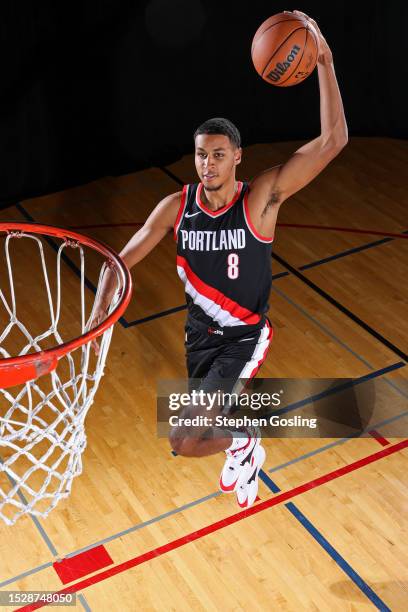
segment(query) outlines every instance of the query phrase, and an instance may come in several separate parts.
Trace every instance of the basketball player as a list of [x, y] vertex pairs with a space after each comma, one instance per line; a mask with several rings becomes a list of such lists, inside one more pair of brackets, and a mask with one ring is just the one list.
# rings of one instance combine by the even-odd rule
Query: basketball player
[[[205, 121], [195, 132], [195, 165], [200, 182], [164, 198], [152, 212], [142, 228], [135, 234], [120, 253], [130, 268], [143, 259], [169, 231], [173, 231], [177, 246], [177, 271], [185, 287], [188, 310], [186, 329], [186, 352], [188, 377], [201, 380], [200, 389], [215, 390], [220, 379], [236, 381], [254, 376], [265, 358], [272, 338], [272, 328], [266, 316], [271, 285], [271, 250], [278, 213], [282, 203], [316, 177], [347, 143], [347, 129], [342, 102], [333, 66], [332, 54], [315, 21], [310, 19], [318, 34], [319, 51], [318, 72], [320, 95], [321, 134], [295, 152], [286, 163], [266, 170], [248, 183], [236, 180], [236, 167], [240, 164], [242, 155], [240, 135], [236, 127], [227, 119], [218, 118]], [[226, 451], [226, 461], [220, 477], [221, 491], [236, 493], [240, 507], [249, 507], [257, 497], [259, 471], [266, 456], [257, 431], [250, 429], [238, 432], [204, 426], [193, 430], [186, 426], [174, 427], [170, 435], [170, 443], [178, 455], [201, 457], [222, 451]], [[113, 276], [107, 271], [93, 324], [104, 319], [113, 294]], [[184, 411], [183, 418], [206, 414], [205, 407], [189, 405]], [[308, 19], [302, 12], [293, 11]]]

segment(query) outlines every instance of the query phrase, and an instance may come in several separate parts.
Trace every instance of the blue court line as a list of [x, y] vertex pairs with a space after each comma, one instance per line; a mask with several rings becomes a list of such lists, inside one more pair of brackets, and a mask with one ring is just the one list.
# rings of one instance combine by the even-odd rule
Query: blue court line
[[[221, 495], [221, 491], [217, 491], [213, 493], [166, 512], [144, 522], [135, 525], [127, 529], [107, 537], [66, 555], [67, 558], [72, 557], [78, 554], [92, 549], [98, 546], [103, 545], [127, 534], [138, 530], [183, 511], [217, 497]], [[278, 471], [292, 464], [324, 451], [337, 445], [343, 444], [353, 438], [348, 437], [328, 444], [318, 449], [305, 454], [288, 462], [269, 469], [269, 474]], [[46, 568], [51, 566], [54, 562], [48, 562], [0, 583], [0, 588], [32, 574], [36, 573]], [[279, 487], [274, 483], [264, 471], [260, 471], [260, 476], [267, 486], [275, 493], [280, 491]], [[378, 429], [384, 424], [408, 416], [408, 410], [391, 418], [386, 421], [380, 422], [370, 426], [370, 429], [374, 428]]]
[[[372, 370], [374, 369], [371, 363], [370, 363], [356, 352], [317, 319], [311, 315], [302, 307], [283, 292], [275, 287], [274, 290], [276, 292], [284, 299], [300, 312], [323, 332], [346, 350], [367, 367]], [[274, 472], [284, 468], [308, 458], [335, 446], [343, 444], [351, 438], [347, 437], [328, 444], [313, 451], [306, 453], [291, 460], [270, 469], [270, 472]], [[396, 390], [400, 394], [408, 399], [408, 395], [394, 383], [394, 381], [384, 378], [385, 382]], [[385, 421], [375, 425], [372, 427], [379, 429]], [[395, 419], [405, 417], [405, 412], [400, 415], [396, 415]]]
[[[318, 543], [329, 555], [346, 575], [351, 579], [362, 592], [377, 608], [383, 612], [391, 612], [390, 609], [361, 577], [329, 542], [306, 517], [297, 507], [292, 501], [284, 504], [285, 506]], [[259, 474], [259, 476], [266, 486], [274, 493], [282, 491], [262, 469]]]
[[[133, 324], [137, 324], [138, 322], [142, 322], [143, 320], [136, 321], [134, 322], [127, 323], [125, 319], [122, 317], [120, 321], [121, 321], [122, 325], [126, 326], [130, 326]], [[34, 221], [32, 217], [25, 211], [21, 205], [16, 205], [21, 208], [20, 212], [26, 216], [30, 220]], [[159, 313], [150, 317], [146, 317], [144, 320], [152, 320], [150, 319], [152, 318], [157, 318], [160, 316], [166, 316], [164, 315], [168, 313], [165, 310], [165, 314], [163, 314]], [[67, 258], [67, 262], [70, 267], [79, 274], [79, 271], [73, 263]], [[337, 441], [327, 446], [328, 447], [338, 444], [343, 443], [349, 439], [349, 438], [346, 439]], [[280, 278], [278, 277], [286, 276], [290, 274], [290, 272], [283, 272], [276, 275], [275, 274], [275, 278]], [[323, 326], [319, 323], [317, 323], [319, 327], [323, 328]], [[170, 512], [174, 513], [178, 511], [181, 511], [181, 508], [180, 510], [172, 511]], [[218, 492], [214, 494], [211, 496], [215, 496], [220, 493]], [[184, 308], [182, 307], [175, 307], [180, 309], [181, 310]], [[310, 315], [306, 315], [313, 320], [314, 320]], [[391, 238], [389, 239], [385, 239], [385, 241], [392, 240]], [[383, 243], [383, 241], [378, 241], [379, 243]], [[397, 389], [396, 385], [391, 385], [393, 386]], [[171, 311], [177, 310], [175, 309], [171, 309]], [[330, 331], [328, 335], [332, 335]], [[348, 349], [353, 353], [352, 349]], [[361, 361], [364, 361], [361, 357], [360, 358]], [[322, 451], [326, 448], [326, 447], [323, 447]], [[338, 341], [342, 344], [345, 344], [340, 341]], [[344, 255], [348, 254], [346, 251]], [[94, 293], [95, 292], [95, 288], [93, 288]], [[198, 502], [192, 502], [192, 504], [196, 503]], [[89, 287], [92, 289], [93, 286]], [[290, 301], [289, 297], [287, 299]], [[398, 416], [394, 418], [399, 418]], [[154, 519], [151, 520], [154, 521]], [[316, 452], [315, 450], [314, 453]]]
[[312, 536], [356, 585], [367, 598], [382, 612], [391, 612], [391, 610], [374, 591], [361, 577], [352, 567], [305, 516], [291, 501], [285, 505], [292, 514], [306, 529]]
[[399, 362], [369, 373], [357, 378], [341, 384], [335, 387], [327, 389], [319, 393], [294, 402], [281, 409], [268, 412], [263, 416], [266, 418], [275, 415], [280, 415], [285, 414], [298, 408], [314, 402], [333, 394], [363, 383], [369, 380], [383, 376], [383, 375], [406, 366], [405, 362]]
[[[349, 352], [362, 363], [372, 371], [375, 367], [355, 351], [346, 343], [337, 336], [328, 328], [317, 319], [311, 315], [302, 307], [293, 300], [282, 291], [274, 287], [273, 290], [300, 312], [324, 333], [332, 339], [343, 348]], [[385, 379], [388, 385], [392, 386], [395, 389], [402, 395], [408, 398], [408, 395], [391, 380]]]
[[259, 476], [264, 483], [273, 493], [277, 493], [281, 491], [280, 487], [263, 471], [265, 470], [260, 470], [259, 475]]
[[[275, 288], [275, 291], [283, 297], [298, 309], [311, 320], [327, 334], [333, 338], [366, 365], [371, 368], [373, 367], [366, 361], [362, 358], [331, 332], [283, 293]], [[135, 325], [186, 309], [186, 305], [182, 305], [138, 320], [127, 322], [125, 318], [121, 316], [120, 321], [124, 327], [129, 327]], [[35, 222], [33, 217], [23, 208], [21, 204], [17, 204], [16, 206], [20, 212], [22, 214], [30, 221]], [[67, 257], [66, 259], [68, 264], [79, 277], [80, 271]], [[369, 243], [368, 247], [371, 245], [378, 244], [390, 241], [395, 239], [389, 238], [373, 243]], [[273, 276], [274, 279], [291, 274], [286, 271]], [[96, 288], [88, 281], [90, 288], [96, 293]], [[395, 388], [400, 391], [398, 387], [389, 381], [386, 381]], [[51, 241], [51, 246], [56, 250], [56, 245]], [[343, 253], [345, 254], [356, 251], [353, 249]], [[317, 262], [314, 264], [305, 264], [309, 266], [317, 264]], [[357, 247], [358, 251], [364, 247]], [[342, 443], [336, 441], [334, 444]], [[408, 231], [403, 232], [407, 233]]]

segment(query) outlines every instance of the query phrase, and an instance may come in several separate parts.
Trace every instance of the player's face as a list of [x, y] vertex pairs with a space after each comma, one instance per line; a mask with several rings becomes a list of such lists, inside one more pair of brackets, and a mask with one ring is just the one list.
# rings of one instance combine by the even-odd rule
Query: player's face
[[241, 150], [235, 147], [227, 136], [223, 135], [213, 135], [201, 134], [196, 137], [195, 142], [195, 163], [197, 172], [200, 179], [207, 191], [214, 191], [218, 190], [230, 180], [235, 180], [235, 167], [241, 160]]

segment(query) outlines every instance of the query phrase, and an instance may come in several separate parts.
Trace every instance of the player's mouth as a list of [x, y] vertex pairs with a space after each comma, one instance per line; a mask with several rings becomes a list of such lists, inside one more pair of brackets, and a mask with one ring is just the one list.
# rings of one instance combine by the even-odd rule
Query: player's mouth
[[204, 174], [203, 177], [206, 181], [210, 181], [214, 179], [218, 175], [212, 174]]

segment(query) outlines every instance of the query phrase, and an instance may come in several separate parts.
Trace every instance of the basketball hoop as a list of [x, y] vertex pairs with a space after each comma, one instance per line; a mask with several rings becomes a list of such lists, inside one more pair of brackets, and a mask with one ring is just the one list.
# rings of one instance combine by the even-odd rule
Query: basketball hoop
[[[0, 262], [0, 322], [6, 314], [6, 325], [0, 323], [0, 436], [0, 516], [9, 526], [24, 514], [46, 517], [59, 500], [69, 495], [74, 477], [82, 473], [82, 454], [86, 444], [85, 419], [103, 373], [114, 324], [125, 311], [131, 297], [131, 280], [129, 271], [119, 256], [109, 247], [95, 240], [72, 231], [39, 224], [8, 222], [0, 224], [0, 238], [4, 238], [4, 260]], [[107, 266], [116, 276], [115, 293], [104, 321], [91, 329], [97, 299], [101, 290], [101, 281]], [[85, 276], [85, 254], [96, 260], [93, 270], [98, 275], [96, 297], [90, 301], [86, 285], [90, 283]], [[48, 318], [48, 325], [33, 332], [28, 329], [26, 308], [33, 312], [38, 301], [39, 321]], [[34, 280], [36, 292], [18, 299], [18, 291], [25, 291], [24, 275], [30, 274], [30, 288], [36, 271], [36, 263], [39, 275]], [[91, 349], [91, 342], [100, 336], [100, 349], [97, 356]], [[64, 283], [69, 274], [62, 274], [61, 269], [67, 263], [71, 266], [68, 289]], [[77, 267], [65, 254], [75, 252], [79, 261]], [[79, 304], [73, 305], [74, 284], [79, 292]], [[64, 306], [63, 294], [69, 291], [70, 303]], [[75, 327], [74, 322], [79, 329], [72, 340], [70, 329]], [[46, 269], [50, 252], [55, 262]], [[69, 322], [64, 330], [64, 316]], [[12, 254], [16, 250], [15, 261]]]

